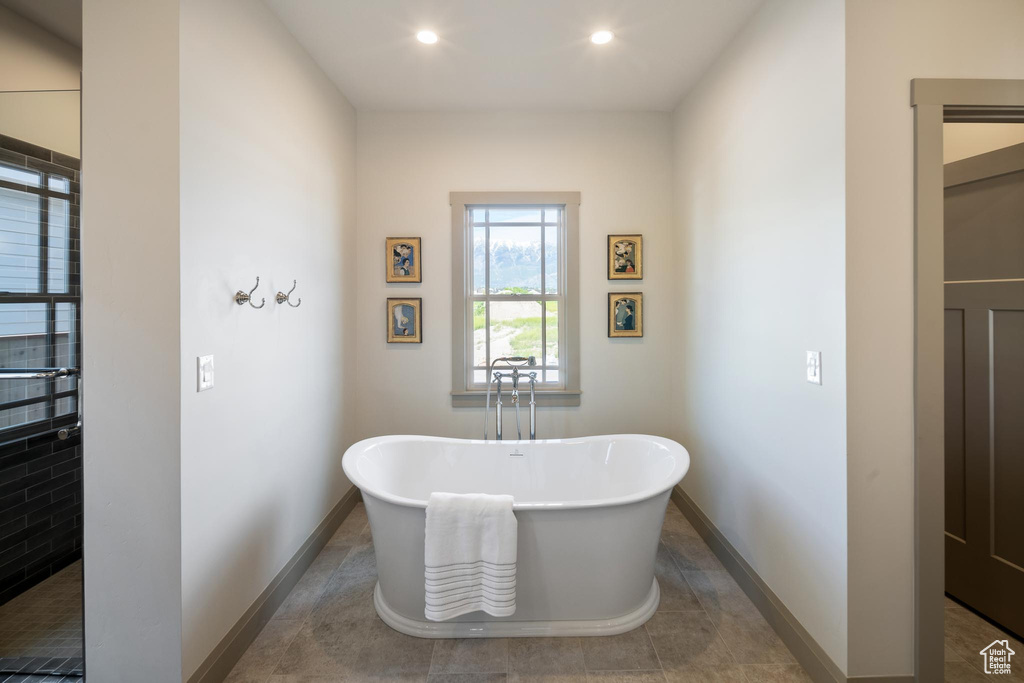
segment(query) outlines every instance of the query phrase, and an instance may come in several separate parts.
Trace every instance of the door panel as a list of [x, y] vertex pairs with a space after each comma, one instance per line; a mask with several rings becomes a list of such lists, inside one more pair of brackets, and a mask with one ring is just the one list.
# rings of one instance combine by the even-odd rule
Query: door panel
[[964, 310], [946, 310], [945, 315], [945, 471], [945, 531], [961, 540], [966, 538], [966, 505], [964, 407]]
[[1024, 635], [1024, 145], [1018, 145], [946, 165], [945, 203], [945, 371], [946, 433], [945, 469], [946, 591], [1012, 632]]
[[993, 443], [990, 487], [992, 491], [993, 555], [1024, 568], [1024, 359], [1024, 311], [992, 311], [992, 361]]
[[1019, 226], [1020, 218], [1024, 213], [1024, 171], [988, 178], [945, 189], [945, 279], [949, 281], [1012, 278], [1024, 277], [1024, 231], [1006, 228], [1009, 224]]
[[[947, 494], [946, 591], [1016, 634], [1024, 633], [1024, 453], [1024, 282], [946, 284], [946, 389], [947, 415], [946, 488]], [[963, 457], [959, 459], [958, 438], [962, 441]], [[960, 382], [955, 373], [962, 366]]]

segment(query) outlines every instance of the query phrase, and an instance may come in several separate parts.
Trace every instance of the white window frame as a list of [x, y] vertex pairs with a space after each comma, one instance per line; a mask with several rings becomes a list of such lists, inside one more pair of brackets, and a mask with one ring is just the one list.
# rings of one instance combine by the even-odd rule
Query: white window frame
[[537, 384], [537, 401], [539, 405], [580, 406], [579, 337], [579, 234], [578, 225], [580, 192], [453, 192], [450, 196], [452, 215], [453, 281], [452, 302], [453, 319], [452, 332], [452, 401], [455, 406], [483, 406], [487, 385], [473, 383], [473, 303], [484, 298], [473, 291], [473, 231], [472, 208], [516, 208], [557, 207], [561, 209], [561, 224], [559, 232], [559, 290], [558, 294], [522, 295], [486, 295], [490, 301], [515, 300], [554, 300], [559, 302], [559, 369], [561, 381], [556, 385]]

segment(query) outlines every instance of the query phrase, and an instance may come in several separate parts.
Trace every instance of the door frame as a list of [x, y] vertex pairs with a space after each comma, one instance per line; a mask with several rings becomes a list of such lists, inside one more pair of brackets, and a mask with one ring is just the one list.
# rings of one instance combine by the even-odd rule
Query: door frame
[[914, 647], [915, 679], [921, 683], [943, 680], [944, 660], [944, 242], [944, 197], [943, 122], [1014, 122], [1024, 124], [1024, 80], [956, 79], [915, 79], [911, 81], [911, 105], [914, 110], [915, 207], [914, 416]]

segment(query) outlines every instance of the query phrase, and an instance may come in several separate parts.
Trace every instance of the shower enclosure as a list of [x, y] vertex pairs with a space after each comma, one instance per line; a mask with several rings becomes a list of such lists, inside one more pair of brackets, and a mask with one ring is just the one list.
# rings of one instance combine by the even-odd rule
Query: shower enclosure
[[48, 681], [81, 676], [83, 668], [82, 551], [81, 352], [81, 299], [79, 247], [80, 166], [76, 146], [79, 92], [0, 92], [0, 681], [10, 674], [49, 674]]

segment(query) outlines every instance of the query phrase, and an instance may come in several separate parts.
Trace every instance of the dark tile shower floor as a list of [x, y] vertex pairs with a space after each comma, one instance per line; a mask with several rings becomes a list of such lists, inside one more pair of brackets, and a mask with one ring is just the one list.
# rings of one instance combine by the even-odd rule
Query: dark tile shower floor
[[[82, 670], [83, 649], [82, 561], [79, 560], [0, 607], [0, 683], [18, 683], [24, 681], [53, 683], [67, 679], [78, 681]], [[57, 675], [40, 675], [40, 671]], [[36, 672], [33, 676], [20, 675]]]
[[387, 627], [374, 612], [372, 594], [376, 578], [375, 559], [365, 511], [361, 503], [349, 516], [227, 678], [228, 683], [331, 683], [341, 681], [397, 681], [427, 683], [706, 683], [809, 683], [809, 679], [793, 656], [674, 504], [668, 506], [656, 568], [662, 596], [658, 612], [644, 626], [618, 636], [586, 638], [528, 638], [424, 640], [403, 635]]

